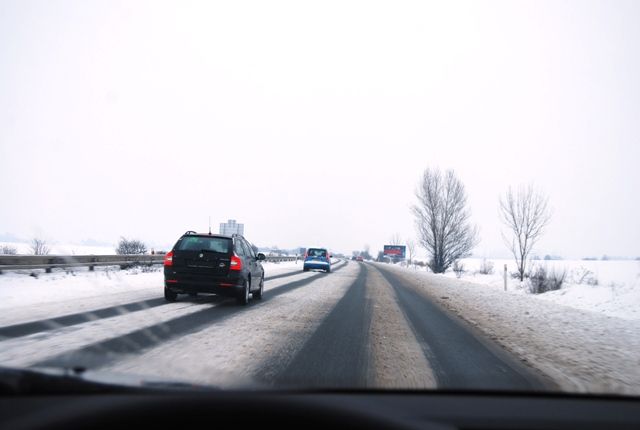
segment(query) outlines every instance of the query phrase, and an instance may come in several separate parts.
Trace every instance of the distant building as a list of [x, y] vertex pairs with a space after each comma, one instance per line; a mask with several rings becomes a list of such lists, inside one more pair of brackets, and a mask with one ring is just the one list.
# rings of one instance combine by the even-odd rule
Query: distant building
[[236, 220], [229, 219], [227, 223], [220, 223], [220, 234], [225, 235], [230, 235], [235, 234], [244, 235], [244, 224], [237, 223]]

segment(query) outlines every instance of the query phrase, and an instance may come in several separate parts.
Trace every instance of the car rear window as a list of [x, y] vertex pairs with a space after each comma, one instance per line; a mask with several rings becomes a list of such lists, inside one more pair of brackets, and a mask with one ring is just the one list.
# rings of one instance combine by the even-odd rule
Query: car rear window
[[313, 257], [326, 257], [327, 255], [327, 251], [324, 249], [318, 249], [312, 248], [308, 250], [307, 255]]
[[177, 245], [176, 249], [182, 251], [207, 251], [225, 254], [229, 254], [232, 246], [232, 242], [231, 239], [222, 237], [212, 237], [192, 236], [190, 237], [184, 237]]

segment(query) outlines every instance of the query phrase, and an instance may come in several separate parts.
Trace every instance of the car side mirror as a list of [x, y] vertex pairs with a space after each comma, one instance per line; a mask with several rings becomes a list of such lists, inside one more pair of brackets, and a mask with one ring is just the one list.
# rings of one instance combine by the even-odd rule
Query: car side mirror
[[267, 259], [266, 258], [265, 254], [261, 253], [258, 253], [257, 255], [257, 259], [260, 261], [263, 260]]

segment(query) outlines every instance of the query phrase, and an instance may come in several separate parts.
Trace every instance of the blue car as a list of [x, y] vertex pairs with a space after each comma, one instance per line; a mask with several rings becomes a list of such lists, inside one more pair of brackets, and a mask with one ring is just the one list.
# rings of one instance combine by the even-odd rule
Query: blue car
[[329, 274], [331, 270], [330, 254], [327, 249], [321, 248], [309, 248], [305, 253], [304, 261], [303, 266], [303, 271], [314, 270], [323, 270]]

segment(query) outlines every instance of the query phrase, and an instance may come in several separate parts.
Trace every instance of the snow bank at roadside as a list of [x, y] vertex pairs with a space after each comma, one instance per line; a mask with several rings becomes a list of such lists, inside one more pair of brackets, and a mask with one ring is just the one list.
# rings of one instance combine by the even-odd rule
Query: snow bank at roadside
[[[583, 261], [556, 260], [554, 261], [534, 261], [533, 264], [539, 265], [557, 273], [566, 272], [566, 279], [561, 289], [541, 294], [530, 294], [527, 283], [522, 284], [519, 280], [508, 276], [507, 281], [507, 291], [511, 294], [523, 295], [534, 300], [542, 300], [609, 316], [631, 320], [640, 320], [640, 261]], [[485, 286], [500, 291], [504, 290], [504, 267], [506, 263], [508, 275], [516, 270], [513, 260], [486, 260], [493, 265], [494, 272], [490, 274], [482, 274], [478, 272], [482, 263], [482, 259], [461, 259], [465, 270], [460, 279]], [[448, 278], [456, 278], [456, 273], [449, 271], [443, 275], [434, 275]], [[588, 280], [597, 281], [597, 285], [589, 285]], [[427, 271], [423, 268], [417, 268], [418, 271]]]
[[[48, 274], [43, 270], [7, 272], [0, 275], [0, 309], [32, 305], [49, 302], [53, 302], [107, 295], [144, 289], [155, 288], [162, 285], [163, 275], [159, 267], [151, 268], [149, 272], [144, 272], [140, 269], [121, 270], [116, 267], [101, 267], [92, 272], [85, 268], [79, 268], [72, 271], [56, 270]], [[31, 272], [36, 276], [30, 276]]]

